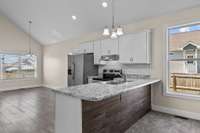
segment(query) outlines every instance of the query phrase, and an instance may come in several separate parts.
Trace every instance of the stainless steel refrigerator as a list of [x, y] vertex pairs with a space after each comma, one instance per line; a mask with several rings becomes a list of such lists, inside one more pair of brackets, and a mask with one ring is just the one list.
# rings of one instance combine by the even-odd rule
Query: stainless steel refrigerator
[[68, 55], [68, 86], [73, 86], [77, 85], [86, 84], [88, 83], [88, 76], [97, 76], [98, 74], [98, 66], [96, 65], [94, 65], [94, 55], [93, 53], [90, 53], [86, 54], [72, 55]]

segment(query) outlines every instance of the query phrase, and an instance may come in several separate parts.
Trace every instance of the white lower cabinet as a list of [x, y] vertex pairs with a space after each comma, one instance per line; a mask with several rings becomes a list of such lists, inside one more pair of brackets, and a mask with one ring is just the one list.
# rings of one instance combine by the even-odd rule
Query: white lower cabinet
[[141, 32], [133, 34], [129, 34], [121, 37], [119, 40], [119, 48], [120, 62], [126, 64], [149, 64], [150, 62], [150, 31], [144, 31], [146, 32]]

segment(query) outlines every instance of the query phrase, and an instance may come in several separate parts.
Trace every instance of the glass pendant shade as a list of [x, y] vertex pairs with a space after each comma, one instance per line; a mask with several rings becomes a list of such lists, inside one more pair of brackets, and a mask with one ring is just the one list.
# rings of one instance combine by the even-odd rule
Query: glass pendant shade
[[117, 29], [117, 35], [120, 36], [124, 34], [123, 29], [123, 28], [119, 26]]
[[112, 39], [116, 39], [118, 37], [116, 32], [114, 31], [112, 31], [111, 38]]
[[106, 26], [103, 31], [103, 36], [110, 36], [111, 39], [115, 39], [124, 34], [124, 30], [123, 32], [124, 29], [119, 25], [117, 26], [115, 23], [115, 13], [114, 15], [115, 7], [115, 2], [114, 4], [115, 0], [111, 0], [112, 8], [111, 6], [112, 10], [112, 27], [110, 29]]
[[110, 34], [109, 28], [107, 27], [105, 27], [103, 33], [104, 36], [109, 36]]

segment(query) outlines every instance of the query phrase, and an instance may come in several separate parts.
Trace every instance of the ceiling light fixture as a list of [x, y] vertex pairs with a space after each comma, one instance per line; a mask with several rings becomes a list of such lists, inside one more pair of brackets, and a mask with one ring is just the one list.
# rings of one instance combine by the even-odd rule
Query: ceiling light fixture
[[78, 18], [74, 15], [72, 15], [72, 19], [75, 20]]
[[118, 26], [117, 31], [117, 35], [121, 36], [121, 35], [125, 34], [123, 32], [123, 28], [120, 26]]
[[108, 27], [107, 26], [104, 28], [103, 35], [108, 36], [110, 35], [110, 32]]
[[115, 39], [118, 38], [118, 37], [117, 33], [113, 30], [111, 36], [110, 35], [111, 39]]
[[[112, 29], [110, 30], [107, 25], [106, 27], [105, 27], [103, 31], [103, 36], [109, 36], [109, 34], [111, 38], [114, 39], [115, 39], [124, 34], [124, 30], [120, 25], [118, 26], [115, 25], [115, 13], [114, 15], [115, 11], [114, 0], [111, 0], [112, 4]], [[111, 35], [110, 33], [111, 30]]]
[[104, 1], [103, 3], [102, 1], [102, 6], [103, 8], [107, 8], [108, 7], [108, 3]]

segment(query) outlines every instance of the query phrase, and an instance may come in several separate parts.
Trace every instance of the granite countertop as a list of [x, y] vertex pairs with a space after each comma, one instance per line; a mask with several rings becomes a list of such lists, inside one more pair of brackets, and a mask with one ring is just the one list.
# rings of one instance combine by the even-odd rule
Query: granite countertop
[[142, 87], [159, 82], [161, 80], [155, 79], [134, 79], [134, 80], [120, 84], [107, 84], [104, 82], [93, 83], [82, 85], [74, 86], [66, 88], [56, 89], [52, 89], [54, 92], [59, 93], [81, 99], [81, 100], [92, 101], [100, 101], [110, 97], [118, 95], [128, 91]]

